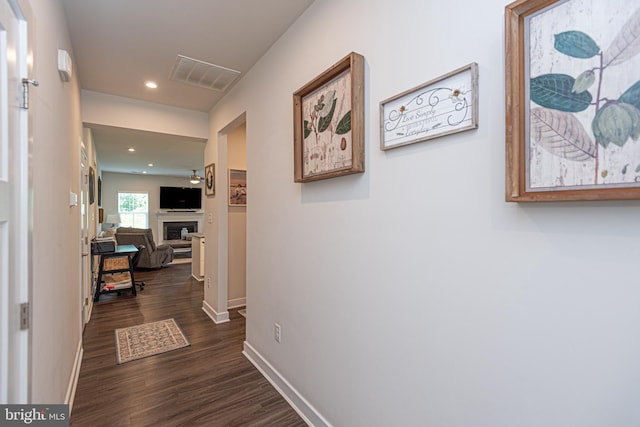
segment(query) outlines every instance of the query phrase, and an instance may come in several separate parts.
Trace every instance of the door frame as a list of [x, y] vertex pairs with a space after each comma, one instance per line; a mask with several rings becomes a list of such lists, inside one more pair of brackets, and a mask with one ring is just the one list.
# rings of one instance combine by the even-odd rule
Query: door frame
[[[206, 201], [206, 222], [214, 227], [205, 227], [205, 284], [203, 310], [216, 324], [229, 322], [228, 301], [228, 242], [229, 238], [228, 209], [228, 176], [226, 172], [228, 168], [228, 142], [227, 138], [230, 131], [247, 122], [245, 111], [242, 114], [222, 128], [217, 134], [217, 143], [215, 147], [215, 162], [219, 165], [217, 173], [216, 185], [221, 195]], [[215, 215], [217, 221], [212, 221]], [[205, 148], [205, 157], [208, 152]]]
[[[33, 151], [33, 109], [26, 110], [18, 106], [17, 111], [17, 133], [11, 163], [14, 170], [10, 175], [11, 185], [15, 185], [17, 190], [12, 198], [11, 212], [9, 214], [10, 225], [8, 245], [5, 249], [11, 252], [11, 257], [3, 257], [0, 263], [7, 264], [9, 272], [5, 303], [0, 311], [5, 328], [2, 333], [2, 355], [5, 359], [2, 363], [5, 379], [1, 384], [0, 394], [2, 403], [10, 403], [25, 404], [31, 401], [32, 336], [31, 332], [32, 314], [32, 280], [33, 262], [32, 258], [33, 238], [33, 200], [30, 196], [33, 192], [32, 172], [30, 159]], [[22, 102], [22, 79], [32, 79], [33, 63], [28, 59], [33, 57], [34, 38], [35, 32], [29, 0], [1, 0], [11, 9], [16, 18], [18, 27], [18, 39], [15, 46], [16, 55], [17, 79], [16, 83], [18, 97]], [[26, 313], [27, 328], [21, 328], [22, 310], [21, 304], [27, 304]]]
[[81, 139], [80, 144], [80, 174], [79, 178], [80, 200], [80, 240], [80, 284], [81, 288], [80, 295], [80, 305], [82, 318], [80, 334], [82, 334], [84, 327], [89, 321], [93, 304], [92, 289], [93, 272], [91, 267], [92, 263], [92, 258], [89, 241], [91, 222], [91, 204], [89, 198], [89, 175], [91, 167], [91, 159], [85, 143]]

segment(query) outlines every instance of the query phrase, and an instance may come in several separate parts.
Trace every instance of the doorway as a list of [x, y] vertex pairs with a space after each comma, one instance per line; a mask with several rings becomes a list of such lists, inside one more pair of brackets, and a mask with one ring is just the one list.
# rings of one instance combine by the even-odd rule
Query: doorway
[[[232, 306], [237, 308], [246, 304], [246, 206], [229, 206], [229, 171], [232, 164], [229, 163], [228, 150], [235, 150], [234, 139], [241, 140], [238, 158], [238, 163], [232, 163], [241, 171], [246, 169], [246, 113], [243, 113], [218, 132], [215, 156], [210, 156], [216, 160], [216, 196], [207, 198], [207, 223], [213, 225], [207, 232], [206, 242], [205, 281], [203, 311], [217, 324], [229, 322], [228, 309]], [[229, 233], [231, 228], [240, 232], [231, 245], [231, 252], [240, 253], [241, 257], [230, 260], [230, 238]], [[246, 199], [250, 201], [250, 178], [247, 174], [248, 193]], [[230, 285], [230, 277], [236, 282], [240, 286]], [[234, 269], [234, 273], [229, 273], [230, 265]], [[229, 220], [236, 225], [230, 227]], [[231, 145], [227, 142], [232, 139]]]
[[[228, 255], [228, 308], [238, 308], [246, 305], [246, 212], [247, 208], [246, 179], [247, 164], [246, 159], [246, 124], [244, 123], [228, 132], [227, 137], [227, 158], [229, 191], [227, 196], [228, 212], [228, 241], [227, 245]], [[244, 176], [244, 188], [242, 181]]]

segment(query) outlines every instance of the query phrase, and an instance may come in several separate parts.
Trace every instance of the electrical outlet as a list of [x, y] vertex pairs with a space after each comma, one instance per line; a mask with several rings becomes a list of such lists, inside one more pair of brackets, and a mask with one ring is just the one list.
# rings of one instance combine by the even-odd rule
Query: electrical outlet
[[207, 278], [207, 288], [210, 288], [211, 286], [211, 278], [209, 275]]
[[208, 223], [211, 224], [213, 223], [213, 215], [212, 213], [208, 213], [207, 218]]
[[274, 338], [277, 343], [280, 343], [281, 341], [281, 326], [277, 323], [275, 323], [274, 326]]

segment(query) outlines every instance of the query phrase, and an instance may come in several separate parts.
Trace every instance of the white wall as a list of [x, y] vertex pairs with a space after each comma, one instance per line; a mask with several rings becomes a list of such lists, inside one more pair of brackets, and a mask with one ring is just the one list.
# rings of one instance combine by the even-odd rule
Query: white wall
[[[160, 209], [159, 201], [160, 189], [161, 186], [177, 187], [197, 187], [202, 188], [203, 198], [204, 192], [203, 184], [190, 184], [188, 176], [182, 177], [118, 173], [110, 172], [102, 172], [102, 201], [104, 210], [105, 220], [108, 214], [113, 214], [117, 213], [118, 206], [117, 202], [118, 192], [144, 192], [148, 193], [149, 201], [149, 228], [152, 229], [155, 242], [159, 244], [163, 240], [162, 231], [157, 229], [157, 225], [158, 219], [156, 214]], [[111, 223], [104, 223], [103, 230], [111, 227]]]
[[[210, 115], [210, 141], [205, 152], [206, 164], [218, 159], [217, 132], [246, 111], [247, 123], [247, 161], [251, 176], [251, 199], [247, 220], [247, 342], [330, 423], [337, 426], [427, 425], [432, 426], [634, 426], [640, 424], [640, 369], [638, 260], [640, 253], [640, 205], [639, 201], [518, 204], [504, 203], [504, 5], [504, 0], [415, 1], [316, 0], [298, 22], [281, 38]], [[307, 184], [293, 183], [292, 93], [353, 50], [365, 56], [366, 173]], [[386, 152], [379, 151], [379, 101], [474, 61], [480, 65], [480, 129]], [[282, 324], [282, 343], [273, 341], [273, 322]], [[207, 199], [207, 211], [216, 212], [224, 198]], [[207, 229], [207, 249], [216, 242], [215, 225]], [[207, 254], [207, 264], [216, 262], [217, 248]]]
[[[246, 292], [246, 213], [247, 207], [241, 206], [228, 206], [228, 299], [230, 307], [239, 306], [245, 304]], [[237, 169], [246, 170], [246, 126], [243, 124], [227, 134], [228, 169]]]
[[89, 124], [110, 126], [198, 138], [206, 138], [208, 134], [208, 119], [206, 113], [137, 100], [85, 90], [81, 92], [82, 102], [82, 116], [84, 123]]
[[47, 0], [30, 0], [35, 31], [34, 38], [33, 77], [41, 84], [30, 91], [34, 120], [31, 166], [32, 172], [34, 215], [32, 233], [33, 284], [31, 292], [32, 304], [32, 374], [32, 403], [68, 403], [74, 367], [81, 341], [80, 229], [80, 206], [69, 207], [69, 192], [79, 193], [80, 171], [80, 143], [82, 136], [79, 87], [76, 72], [70, 83], [61, 82], [57, 69], [57, 49], [65, 49], [74, 57], [60, 3]]

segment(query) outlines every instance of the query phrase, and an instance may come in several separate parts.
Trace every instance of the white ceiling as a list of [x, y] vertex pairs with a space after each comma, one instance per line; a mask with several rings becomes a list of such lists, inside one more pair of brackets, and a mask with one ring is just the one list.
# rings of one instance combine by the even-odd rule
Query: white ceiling
[[[126, 173], [140, 173], [154, 175], [183, 176], [187, 177], [192, 174], [194, 169], [199, 176], [204, 176], [204, 146], [206, 141], [201, 139], [106, 126], [92, 125], [94, 141], [100, 141], [97, 148], [101, 167], [103, 171]], [[128, 148], [132, 148], [136, 151], [130, 152]], [[149, 166], [150, 162], [154, 166]]]
[[[75, 56], [73, 65], [82, 89], [179, 107], [207, 113], [222, 97], [223, 93], [170, 80], [169, 77], [178, 54], [241, 72], [239, 80], [303, 12], [314, 0], [62, 0]], [[149, 174], [187, 175], [195, 168], [202, 174], [204, 143], [200, 142], [202, 150], [197, 158], [191, 156], [192, 149], [170, 150], [158, 149], [171, 144], [169, 136], [154, 141], [153, 134], [137, 132], [130, 136], [118, 129], [101, 128], [93, 132], [103, 171], [141, 172], [149, 162], [159, 165]], [[136, 164], [130, 159], [125, 163], [114, 144], [123, 146], [132, 143], [131, 138], [135, 138], [140, 164]], [[159, 88], [151, 91], [143, 85], [148, 79], [158, 82]], [[199, 144], [192, 139], [187, 141], [174, 137], [173, 143]], [[150, 154], [156, 155], [156, 161], [150, 159]]]

